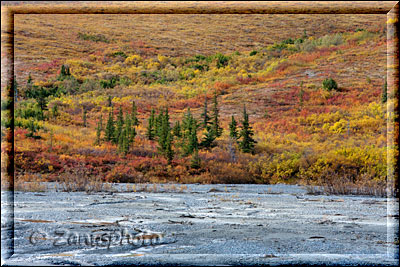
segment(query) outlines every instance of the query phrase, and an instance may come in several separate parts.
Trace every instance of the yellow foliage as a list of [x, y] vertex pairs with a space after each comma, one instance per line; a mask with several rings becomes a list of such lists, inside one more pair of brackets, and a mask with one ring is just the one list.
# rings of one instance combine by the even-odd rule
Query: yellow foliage
[[142, 63], [142, 58], [138, 55], [134, 55], [130, 56], [126, 58], [124, 63], [128, 65], [132, 65], [133, 64], [138, 65], [141, 61]]

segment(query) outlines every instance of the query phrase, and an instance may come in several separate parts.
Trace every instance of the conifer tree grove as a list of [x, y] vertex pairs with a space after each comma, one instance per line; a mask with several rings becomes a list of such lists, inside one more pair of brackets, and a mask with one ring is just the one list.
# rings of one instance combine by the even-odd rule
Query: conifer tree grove
[[240, 139], [239, 145], [240, 149], [245, 153], [253, 153], [254, 151], [254, 145], [256, 142], [252, 137], [254, 134], [252, 128], [249, 123], [249, 118], [245, 107], [244, 106], [243, 111], [243, 117], [240, 135], [241, 141]]

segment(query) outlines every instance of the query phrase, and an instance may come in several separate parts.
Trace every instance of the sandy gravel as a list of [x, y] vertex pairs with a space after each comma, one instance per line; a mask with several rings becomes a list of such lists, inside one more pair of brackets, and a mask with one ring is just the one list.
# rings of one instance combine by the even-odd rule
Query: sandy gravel
[[[398, 261], [398, 242], [393, 242], [398, 232], [398, 201], [391, 199], [360, 196], [341, 196], [309, 195], [305, 189], [299, 186], [277, 185], [189, 185], [181, 191], [179, 184], [173, 191], [169, 186], [158, 186], [156, 192], [127, 192], [126, 185], [114, 185], [114, 192], [88, 194], [83, 192], [55, 192], [54, 185], [50, 185], [51, 190], [47, 192], [16, 192], [14, 196], [14, 225], [7, 218], [7, 192], [2, 192], [2, 255], [5, 265], [43, 264], [54, 265], [109, 265], [113, 264], [204, 265], [260, 265], [301, 264], [396, 265]], [[14, 255], [6, 260], [12, 226], [15, 230]]]

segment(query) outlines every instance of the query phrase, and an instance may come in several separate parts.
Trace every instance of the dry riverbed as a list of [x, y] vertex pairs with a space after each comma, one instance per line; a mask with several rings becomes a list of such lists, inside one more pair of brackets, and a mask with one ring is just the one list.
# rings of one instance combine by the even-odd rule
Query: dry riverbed
[[[135, 265], [261, 265], [297, 264], [360, 265], [396, 265], [398, 258], [397, 224], [398, 220], [398, 202], [391, 199], [361, 196], [341, 196], [309, 195], [303, 187], [283, 185], [189, 185], [185, 186], [157, 185], [152, 192], [135, 192], [132, 185], [114, 185], [110, 192], [88, 194], [84, 192], [56, 192], [54, 185], [49, 185], [50, 190], [43, 192], [14, 192], [14, 224], [7, 220], [7, 192], [2, 192], [2, 265]], [[14, 225], [14, 255], [7, 259], [7, 249]]]

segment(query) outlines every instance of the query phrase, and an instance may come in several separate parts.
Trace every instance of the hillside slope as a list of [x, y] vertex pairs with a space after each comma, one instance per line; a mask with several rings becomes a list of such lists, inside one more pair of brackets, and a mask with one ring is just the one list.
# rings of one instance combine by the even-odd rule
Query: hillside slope
[[[384, 91], [386, 63], [385, 15], [207, 15], [17, 15], [15, 29], [16, 69], [19, 99], [16, 104], [16, 169], [19, 181], [59, 180], [72, 182], [80, 179], [128, 182], [237, 183], [298, 183], [327, 185], [334, 191], [346, 190], [361, 193], [383, 193], [386, 174], [386, 113]], [[167, 106], [171, 127], [179, 120], [182, 124], [189, 107], [195, 119], [201, 122], [204, 108], [204, 99], [208, 100], [208, 113], [212, 114], [215, 93], [217, 97], [220, 125], [223, 129], [222, 135], [215, 139], [210, 147], [199, 146], [199, 153], [185, 153], [185, 138], [177, 135], [172, 138], [173, 161], [169, 162], [159, 137], [148, 141], [148, 121], [152, 108], [158, 115]], [[121, 108], [124, 117], [132, 116], [132, 102], [136, 105], [139, 125], [134, 127], [137, 134], [126, 151], [122, 141], [108, 142], [106, 128], [110, 113], [116, 121]], [[256, 142], [252, 153], [245, 153], [240, 144], [230, 138], [229, 125], [233, 115], [239, 124], [238, 131], [243, 128], [242, 113], [245, 105]], [[199, 143], [204, 139], [207, 131], [199, 127], [195, 135]], [[337, 82], [338, 88], [324, 88], [323, 83], [330, 78]], [[97, 130], [100, 117], [103, 125], [98, 142]], [[44, 92], [42, 99], [36, 92]]]

